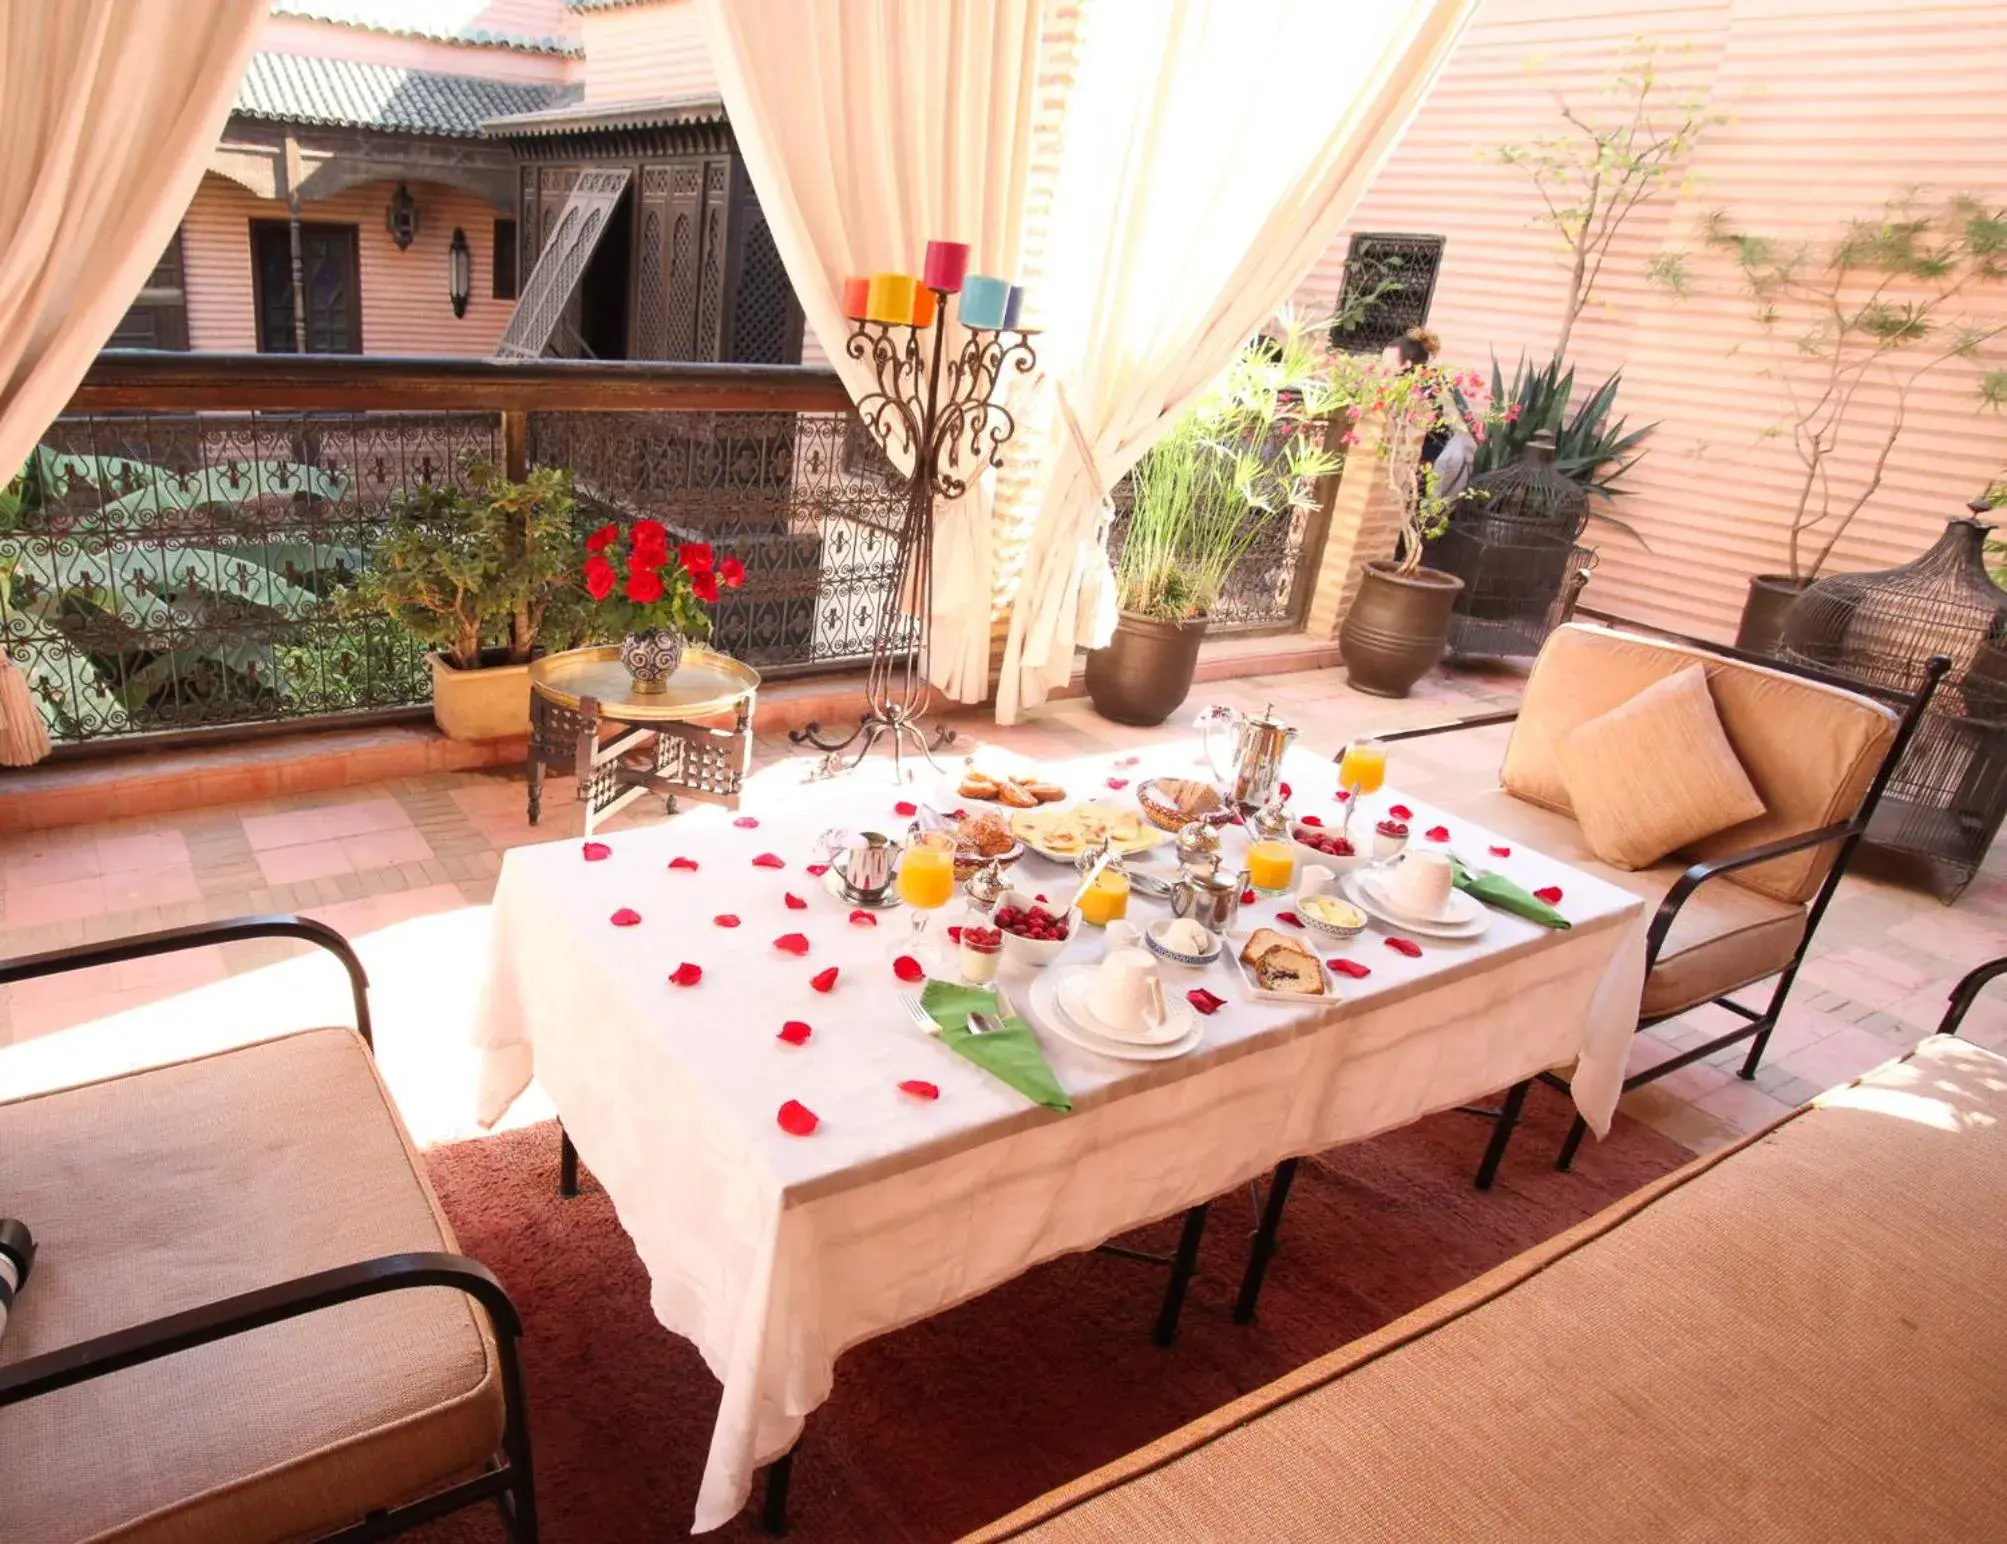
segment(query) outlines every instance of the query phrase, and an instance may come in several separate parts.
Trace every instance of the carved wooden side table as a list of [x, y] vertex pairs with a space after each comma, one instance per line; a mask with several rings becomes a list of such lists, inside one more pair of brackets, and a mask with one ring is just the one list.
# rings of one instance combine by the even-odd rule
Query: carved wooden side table
[[[663, 797], [672, 813], [682, 797], [736, 808], [751, 756], [753, 715], [760, 675], [748, 665], [711, 650], [691, 645], [662, 693], [639, 693], [620, 662], [617, 644], [570, 650], [533, 661], [529, 671], [531, 733], [528, 766], [528, 821], [539, 822], [546, 770], [576, 776], [575, 798], [585, 806], [584, 836], [590, 837], [598, 823], [649, 791]], [[711, 727], [701, 722], [732, 714], [732, 728]]]

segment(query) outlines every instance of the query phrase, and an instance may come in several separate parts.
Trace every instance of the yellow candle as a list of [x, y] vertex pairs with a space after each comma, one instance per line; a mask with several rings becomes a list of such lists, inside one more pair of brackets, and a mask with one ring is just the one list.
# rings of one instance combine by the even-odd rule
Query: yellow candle
[[1294, 872], [1294, 859], [1288, 843], [1277, 840], [1261, 840], [1250, 845], [1247, 857], [1249, 880], [1254, 889], [1272, 894], [1281, 893], [1288, 888]]
[[866, 315], [869, 320], [901, 324], [910, 323], [914, 310], [915, 281], [913, 276], [894, 273], [880, 273], [871, 275], [867, 296]]
[[1105, 868], [1081, 898], [1079, 905], [1083, 920], [1094, 925], [1104, 926], [1125, 916], [1131, 884], [1126, 873]]

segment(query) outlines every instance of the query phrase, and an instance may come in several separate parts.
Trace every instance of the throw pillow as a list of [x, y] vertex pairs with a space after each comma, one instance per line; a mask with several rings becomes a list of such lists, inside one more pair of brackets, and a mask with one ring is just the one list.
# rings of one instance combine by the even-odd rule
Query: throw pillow
[[1576, 727], [1561, 743], [1558, 759], [1571, 805], [1589, 846], [1603, 862], [1627, 871], [1645, 868], [1685, 845], [1762, 815], [1766, 810], [1723, 731], [1702, 667], [1694, 664], [1645, 688], [1621, 705]]

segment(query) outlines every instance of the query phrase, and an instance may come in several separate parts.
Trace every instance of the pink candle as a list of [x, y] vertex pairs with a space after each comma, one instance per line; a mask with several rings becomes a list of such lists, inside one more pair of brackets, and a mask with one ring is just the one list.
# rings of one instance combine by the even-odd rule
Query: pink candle
[[861, 319], [867, 315], [869, 279], [861, 276], [845, 278], [842, 285], [841, 309], [844, 316], [851, 319]]
[[968, 269], [970, 253], [969, 245], [962, 243], [930, 240], [926, 245], [923, 272], [923, 283], [929, 288], [952, 292], [958, 292]]

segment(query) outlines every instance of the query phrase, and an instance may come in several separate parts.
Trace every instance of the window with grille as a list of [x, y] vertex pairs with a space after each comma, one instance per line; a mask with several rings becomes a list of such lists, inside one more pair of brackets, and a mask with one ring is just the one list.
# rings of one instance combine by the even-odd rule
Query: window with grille
[[518, 292], [518, 246], [517, 223], [514, 219], [498, 219], [493, 220], [492, 247], [492, 298], [500, 300], [516, 299]]
[[1336, 320], [1332, 332], [1332, 346], [1355, 352], [1378, 352], [1412, 328], [1426, 323], [1446, 242], [1442, 236], [1360, 232], [1351, 236]]
[[107, 347], [119, 348], [188, 350], [189, 346], [182, 234], [178, 226], [136, 299], [111, 336]]
[[[308, 353], [361, 353], [362, 340], [357, 225], [304, 223], [300, 224], [301, 292], [304, 298], [305, 348]], [[294, 352], [298, 347], [294, 302], [291, 234], [287, 221], [251, 221], [254, 291], [259, 352]]]

